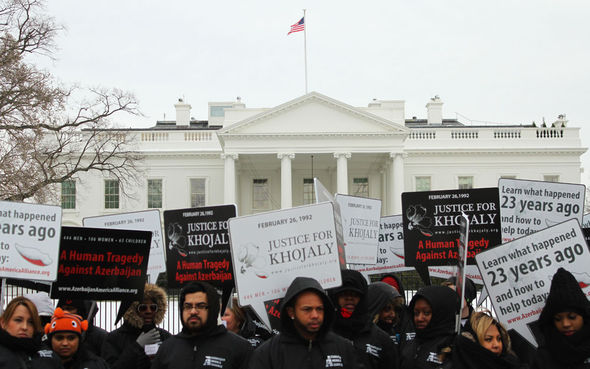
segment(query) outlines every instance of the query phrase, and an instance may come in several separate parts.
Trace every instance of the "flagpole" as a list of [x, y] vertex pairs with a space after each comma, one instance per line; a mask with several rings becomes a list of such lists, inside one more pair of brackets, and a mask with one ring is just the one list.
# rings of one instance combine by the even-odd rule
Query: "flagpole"
[[306, 9], [303, 9], [304, 29], [303, 27], [304, 33], [304, 53], [305, 73], [305, 94], [309, 93], [308, 92], [308, 87], [307, 68], [307, 58], [306, 39], [307, 21], [305, 15]]

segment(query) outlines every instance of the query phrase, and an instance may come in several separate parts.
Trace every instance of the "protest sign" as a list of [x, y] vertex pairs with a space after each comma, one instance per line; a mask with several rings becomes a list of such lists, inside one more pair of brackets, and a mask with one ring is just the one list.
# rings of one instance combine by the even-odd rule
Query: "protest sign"
[[152, 236], [147, 271], [150, 283], [155, 283], [159, 274], [166, 271], [163, 243], [161, 228], [160, 210], [155, 209], [145, 211], [125, 213], [118, 214], [83, 218], [83, 225], [86, 227], [116, 229], [143, 230], [152, 232]]
[[59, 244], [60, 240], [62, 208], [53, 206], [0, 201], [0, 230], [1, 234], [0, 247], [0, 277], [44, 281], [54, 281], [57, 277]]
[[380, 218], [377, 262], [375, 265], [369, 264], [351, 264], [349, 268], [359, 271], [370, 283], [370, 276], [376, 274], [389, 273], [413, 270], [413, 268], [405, 266], [404, 261], [403, 224], [402, 215], [397, 215]]
[[586, 214], [584, 214], [583, 219], [581, 224], [582, 228], [590, 228], [590, 213]]
[[[447, 279], [456, 275], [456, 267], [452, 266], [437, 266], [435, 267], [428, 267], [431, 276], [439, 278]], [[471, 279], [475, 284], [483, 285], [483, 281], [478, 269], [476, 265], [467, 265], [465, 269], [465, 277]]]
[[320, 179], [314, 177], [314, 191], [316, 203], [327, 202], [332, 203], [333, 207], [333, 215], [335, 223], [337, 245], [338, 249], [339, 259], [341, 269], [346, 269], [346, 258], [344, 246], [344, 240], [342, 222], [340, 206], [333, 196], [323, 185], [319, 180]]
[[142, 298], [146, 279], [146, 274], [152, 233], [147, 231], [122, 230], [78, 227], [62, 227], [59, 257], [59, 267], [57, 281], [52, 284], [51, 297], [55, 299], [60, 298], [96, 300], [136, 300]]
[[467, 257], [467, 253], [469, 234], [469, 219], [463, 211], [460, 220], [460, 234], [458, 250], [459, 257], [457, 265], [456, 281], [455, 287], [458, 294], [459, 294], [460, 308], [456, 316], [456, 323], [455, 332], [457, 335], [460, 331], [461, 325], [461, 315], [465, 302], [464, 298], [465, 294], [465, 276]]
[[341, 213], [344, 244], [345, 246], [346, 262], [352, 264], [377, 264], [378, 242], [381, 208], [381, 200], [359, 197], [337, 194], [335, 198], [339, 205]]
[[275, 335], [279, 333], [281, 329], [281, 319], [280, 306], [282, 299], [272, 299], [274, 300], [265, 301], [264, 303], [267, 315], [270, 325], [272, 331]]
[[505, 179], [501, 178], [498, 183], [501, 205], [500, 209], [502, 229], [502, 243], [524, 236], [575, 217], [581, 225], [583, 216], [585, 185], [511, 179]]
[[480, 252], [500, 244], [501, 237], [498, 192], [498, 188], [472, 189], [422, 192], [410, 192], [402, 193], [402, 205], [403, 209], [405, 261], [405, 266], [443, 266], [456, 265], [458, 256], [457, 248], [459, 243], [459, 227], [462, 211], [466, 214], [469, 220], [470, 230], [470, 236], [467, 255], [468, 264], [475, 264], [474, 256]]
[[184, 284], [193, 281], [205, 281], [222, 290], [229, 292], [234, 286], [234, 278], [232, 272], [232, 260], [230, 254], [230, 245], [228, 233], [228, 219], [235, 217], [237, 212], [235, 205], [221, 205], [206, 207], [164, 211], [164, 220], [166, 232], [166, 242], [168, 287], [180, 287]]
[[295, 277], [300, 276], [315, 278], [323, 288], [341, 286], [341, 278], [332, 203], [326, 203], [304, 206], [230, 219], [229, 228], [236, 286], [240, 305], [250, 305], [264, 323], [270, 326], [264, 303], [266, 301], [284, 297], [287, 289]]
[[572, 219], [565, 222], [512, 241], [477, 255], [476, 260], [496, 313], [500, 321], [509, 328], [513, 328], [535, 346], [536, 344], [534, 337], [526, 325], [536, 321], [545, 304], [552, 278], [559, 267], [563, 267], [572, 273], [580, 283], [584, 283], [584, 292], [590, 295], [590, 275], [587, 270], [590, 263], [590, 252], [585, 243], [581, 229], [576, 219]]

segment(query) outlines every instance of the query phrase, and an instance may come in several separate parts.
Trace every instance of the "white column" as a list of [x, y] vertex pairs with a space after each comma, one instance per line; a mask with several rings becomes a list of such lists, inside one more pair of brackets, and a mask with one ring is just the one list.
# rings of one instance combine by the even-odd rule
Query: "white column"
[[402, 210], [401, 201], [401, 195], [404, 190], [404, 158], [407, 154], [399, 153], [390, 153], [390, 157], [392, 161], [390, 176], [390, 183], [389, 187], [390, 197], [390, 210], [392, 213], [392, 215], [396, 215], [401, 214]]
[[283, 209], [292, 208], [292, 179], [291, 160], [295, 158], [295, 154], [291, 153], [280, 153], [276, 155], [281, 161], [281, 208]]
[[382, 216], [386, 216], [391, 214], [388, 213], [389, 208], [389, 204], [387, 200], [387, 168], [386, 166], [380, 170], [381, 188], [380, 195], [381, 193], [382, 207]]
[[351, 152], [338, 152], [333, 154], [337, 161], [337, 193], [347, 195], [348, 193], [348, 179], [347, 160], [351, 158]]
[[236, 183], [235, 162], [238, 158], [238, 154], [234, 153], [229, 154], [222, 154], [220, 158], [224, 159], [224, 204], [231, 204], [236, 202]]

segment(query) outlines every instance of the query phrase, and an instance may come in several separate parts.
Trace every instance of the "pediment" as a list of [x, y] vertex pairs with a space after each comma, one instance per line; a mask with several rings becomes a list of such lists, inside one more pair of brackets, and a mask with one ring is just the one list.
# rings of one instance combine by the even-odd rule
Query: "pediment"
[[400, 124], [366, 112], [318, 93], [313, 92], [236, 123], [219, 131], [218, 135], [222, 136], [245, 135], [310, 135], [383, 134], [407, 134], [409, 130]]

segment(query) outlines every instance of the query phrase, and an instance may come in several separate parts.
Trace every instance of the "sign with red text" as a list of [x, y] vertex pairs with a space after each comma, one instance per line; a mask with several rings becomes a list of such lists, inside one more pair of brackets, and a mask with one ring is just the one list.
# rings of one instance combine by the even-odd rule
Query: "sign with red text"
[[287, 289], [295, 277], [302, 276], [314, 278], [326, 289], [341, 286], [341, 278], [332, 203], [326, 203], [304, 206], [229, 219], [229, 230], [236, 288], [240, 305], [249, 305], [269, 328], [270, 324], [264, 302], [284, 297]]
[[230, 254], [230, 242], [228, 232], [228, 219], [235, 217], [237, 213], [236, 206], [234, 204], [164, 211], [164, 219], [166, 234], [166, 242], [168, 287], [180, 287], [184, 284], [193, 281], [204, 281], [224, 291], [230, 291], [234, 286], [234, 278], [232, 272], [232, 260]]
[[342, 221], [343, 237], [345, 246], [346, 262], [350, 264], [377, 264], [378, 242], [381, 208], [381, 200], [337, 194], [335, 198], [340, 207]]
[[144, 211], [83, 218], [83, 224], [85, 227], [138, 230], [148, 231], [152, 232], [152, 236], [147, 271], [150, 283], [155, 283], [159, 274], [166, 271], [161, 224], [160, 213], [158, 209]]
[[134, 300], [141, 299], [146, 281], [148, 260], [151, 241], [151, 232], [145, 231], [76, 227], [62, 227], [58, 275], [57, 281], [52, 284], [51, 297], [55, 299], [62, 298], [92, 300]]
[[502, 228], [502, 241], [506, 242], [535, 232], [570, 219], [577, 219], [581, 225], [583, 221], [583, 217], [585, 193], [585, 186], [580, 184], [573, 184], [511, 179], [502, 178], [497, 182], [500, 195], [500, 208]]
[[0, 277], [44, 281], [54, 281], [57, 277], [59, 244], [60, 240], [62, 209], [57, 206], [52, 206], [12, 202], [0, 201]]
[[351, 264], [349, 268], [359, 271], [370, 283], [370, 275], [389, 273], [414, 270], [414, 268], [405, 266], [404, 259], [403, 226], [402, 215], [390, 216], [380, 218], [377, 264]]
[[537, 320], [545, 304], [550, 288], [552, 278], [558, 268], [562, 267], [571, 272], [577, 279], [587, 296], [590, 296], [590, 273], [587, 268], [590, 263], [590, 251], [586, 245], [582, 231], [576, 218], [512, 241], [477, 255], [476, 260], [496, 313], [499, 319], [508, 329], [513, 328], [535, 346], [535, 338], [526, 325]]
[[460, 236], [460, 221], [462, 211], [466, 214], [469, 222], [470, 238], [468, 243], [467, 258], [468, 264], [475, 264], [474, 256], [478, 253], [501, 244], [501, 236], [498, 188], [481, 188], [472, 189], [402, 193], [402, 200], [404, 232], [405, 266], [448, 266], [457, 265]]

